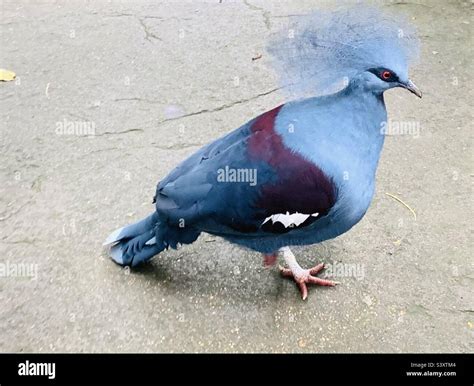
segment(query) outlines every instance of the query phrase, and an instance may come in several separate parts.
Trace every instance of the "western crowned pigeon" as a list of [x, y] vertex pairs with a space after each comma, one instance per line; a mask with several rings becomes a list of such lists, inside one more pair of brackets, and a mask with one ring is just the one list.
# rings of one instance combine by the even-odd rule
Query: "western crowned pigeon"
[[403, 87], [421, 98], [421, 93], [408, 76], [408, 64], [417, 53], [418, 45], [415, 32], [408, 26], [400, 27], [401, 20], [393, 20], [376, 9], [358, 7], [334, 12], [316, 12], [306, 16], [296, 25], [271, 39], [269, 50], [283, 86], [296, 100], [271, 109], [235, 130], [202, 148], [185, 160], [158, 184], [154, 199], [155, 211], [145, 219], [117, 230], [108, 237], [104, 244], [110, 246], [110, 255], [116, 263], [133, 267], [145, 262], [167, 248], [194, 242], [202, 232], [219, 236], [233, 243], [262, 253], [267, 264], [275, 263], [278, 252], [282, 253], [288, 268], [280, 268], [282, 275], [292, 277], [299, 286], [303, 300], [307, 297], [307, 283], [333, 287], [337, 283], [314, 276], [325, 267], [321, 264], [306, 270], [299, 265], [289, 247], [319, 243], [343, 234], [361, 220], [370, 205], [374, 192], [375, 174], [384, 139], [383, 127], [387, 119], [383, 92], [394, 87]]

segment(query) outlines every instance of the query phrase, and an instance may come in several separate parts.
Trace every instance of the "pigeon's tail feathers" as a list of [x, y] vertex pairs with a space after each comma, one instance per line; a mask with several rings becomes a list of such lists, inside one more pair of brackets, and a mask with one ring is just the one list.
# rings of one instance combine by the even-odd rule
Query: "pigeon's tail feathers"
[[159, 225], [158, 215], [155, 213], [138, 222], [116, 230], [105, 240], [104, 245], [110, 247], [109, 254], [113, 261], [121, 265], [135, 266], [148, 260], [165, 249], [168, 245], [163, 242], [157, 242], [156, 235]]
[[107, 238], [103, 244], [105, 246], [110, 246], [117, 243], [126, 238], [132, 238], [138, 236], [155, 227], [158, 222], [158, 216], [155, 212], [147, 217], [135, 223], [118, 229], [111, 233]]
[[120, 265], [134, 267], [142, 263], [147, 261], [164, 250], [166, 247], [163, 243], [160, 247], [157, 244], [149, 245], [143, 243], [143, 235], [133, 239], [129, 239], [126, 241], [122, 241], [112, 246], [109, 253], [113, 261]]

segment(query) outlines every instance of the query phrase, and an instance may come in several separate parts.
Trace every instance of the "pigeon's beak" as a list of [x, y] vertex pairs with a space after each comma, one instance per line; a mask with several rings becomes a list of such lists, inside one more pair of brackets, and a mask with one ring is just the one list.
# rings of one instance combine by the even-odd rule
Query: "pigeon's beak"
[[402, 83], [401, 85], [408, 90], [420, 98], [422, 98], [422, 93], [414, 83], [410, 80], [409, 79], [406, 83]]

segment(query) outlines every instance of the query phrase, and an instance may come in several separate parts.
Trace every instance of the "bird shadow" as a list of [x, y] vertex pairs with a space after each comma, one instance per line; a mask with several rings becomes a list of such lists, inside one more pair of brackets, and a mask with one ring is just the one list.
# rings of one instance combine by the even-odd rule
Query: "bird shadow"
[[[190, 250], [185, 247], [177, 251], [173, 250], [165, 251], [147, 263], [130, 270], [130, 274], [141, 280], [146, 280], [151, 286], [188, 297], [194, 296], [198, 293], [220, 298], [231, 299], [235, 302], [251, 303], [256, 305], [291, 298], [300, 298], [299, 292], [292, 281], [281, 277], [278, 268], [278, 262], [274, 267], [264, 268], [260, 255], [252, 251], [245, 250], [222, 241], [213, 243], [212, 247], [205, 243], [198, 243]], [[305, 267], [314, 265], [318, 260], [316, 256], [326, 256], [323, 260], [327, 263], [331, 261], [326, 257], [332, 255], [328, 246], [319, 245], [308, 248], [297, 248], [300, 264]]]

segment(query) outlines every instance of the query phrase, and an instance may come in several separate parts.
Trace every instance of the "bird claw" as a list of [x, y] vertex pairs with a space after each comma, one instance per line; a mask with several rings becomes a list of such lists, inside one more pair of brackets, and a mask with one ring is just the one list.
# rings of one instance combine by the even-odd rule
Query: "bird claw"
[[339, 282], [322, 279], [311, 275], [315, 275], [325, 268], [324, 263], [321, 263], [310, 269], [304, 269], [293, 272], [291, 269], [280, 266], [279, 267], [280, 272], [282, 276], [287, 277], [291, 277], [296, 282], [299, 287], [303, 300], [307, 299], [308, 293], [307, 285], [308, 283], [324, 286], [334, 286], [340, 283]]

